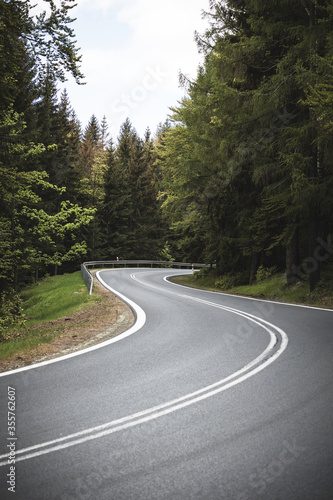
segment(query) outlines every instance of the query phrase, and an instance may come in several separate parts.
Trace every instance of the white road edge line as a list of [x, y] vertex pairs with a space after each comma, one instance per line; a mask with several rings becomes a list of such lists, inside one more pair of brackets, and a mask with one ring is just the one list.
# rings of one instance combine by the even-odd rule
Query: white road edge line
[[[60, 438], [23, 449], [17, 451], [17, 455], [24, 454], [16, 457], [16, 461], [21, 461], [57, 451], [114, 433], [152, 420], [176, 411], [215, 395], [237, 385], [258, 373], [275, 361], [284, 351], [288, 344], [287, 334], [281, 329], [265, 320], [239, 310], [188, 296], [183, 297], [200, 302], [206, 305], [223, 309], [246, 318], [265, 329], [270, 334], [270, 341], [268, 346], [257, 358], [236, 372], [217, 382], [181, 397], [162, 404], [113, 421]], [[117, 296], [134, 306], [144, 313], [142, 309], [136, 304], [117, 292]], [[98, 278], [106, 288], [115, 293], [106, 283], [98, 275]], [[7, 465], [8, 460], [0, 462], [0, 466]], [[0, 459], [8, 458], [8, 454], [0, 456]], [[275, 345], [279, 345], [278, 350], [273, 353]], [[281, 338], [280, 345], [277, 333]]]
[[[311, 306], [307, 305], [284, 302], [275, 301], [267, 299], [261, 299], [252, 297], [248, 297], [244, 295], [238, 295], [222, 292], [197, 288], [193, 288], [193, 289], [208, 293], [213, 294], [223, 295], [245, 300], [261, 302], [271, 304], [283, 305], [292, 307], [296, 307], [309, 309], [313, 309], [319, 311], [333, 312], [333, 309], [330, 309], [317, 306]], [[174, 276], [172, 275], [163, 277], [166, 282], [179, 287], [186, 288], [190, 288], [185, 285], [173, 282], [169, 278]]]
[[145, 323], [146, 319], [146, 315], [142, 308], [123, 295], [119, 293], [104, 282], [97, 271], [96, 274], [100, 282], [109, 290], [130, 306], [135, 313], [136, 319], [135, 323], [127, 330], [117, 336], [87, 348], [65, 355], [42, 362], [16, 369], [0, 373], [0, 378], [7, 376], [34, 369], [81, 355], [104, 347], [124, 339], [140, 330]]

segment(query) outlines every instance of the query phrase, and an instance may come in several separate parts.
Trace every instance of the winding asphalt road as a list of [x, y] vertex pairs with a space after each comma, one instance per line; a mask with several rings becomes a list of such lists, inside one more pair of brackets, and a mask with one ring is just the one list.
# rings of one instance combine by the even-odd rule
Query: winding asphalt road
[[[0, 374], [0, 498], [23, 500], [119, 500], [182, 499], [219, 500], [276, 499], [329, 500], [333, 498], [333, 368], [333, 311], [255, 300], [181, 287], [167, 281], [164, 277], [188, 271], [134, 269], [102, 271], [99, 278], [122, 298], [126, 297], [137, 316], [136, 324], [122, 335], [93, 349], [27, 369]], [[11, 425], [13, 436], [8, 433], [8, 402], [14, 416]]]

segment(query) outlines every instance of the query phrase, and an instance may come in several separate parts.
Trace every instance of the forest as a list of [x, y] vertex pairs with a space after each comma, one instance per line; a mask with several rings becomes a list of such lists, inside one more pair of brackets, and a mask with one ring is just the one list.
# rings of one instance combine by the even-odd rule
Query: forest
[[170, 117], [153, 135], [148, 126], [144, 138], [139, 137], [129, 118], [124, 122], [117, 138], [109, 137], [106, 117], [99, 121], [94, 114], [83, 129], [64, 89], [59, 95], [58, 84], [71, 76], [80, 85], [84, 80], [71, 15], [75, 0], [44, 0], [49, 9], [38, 16], [32, 14], [33, 0], [0, 0], [0, 329], [19, 314], [19, 290], [44, 275], [78, 271], [81, 261], [135, 258], [209, 263], [221, 275], [231, 273], [250, 283], [254, 282], [259, 265], [285, 271], [287, 284], [307, 279], [311, 290], [315, 289], [326, 266], [332, 261], [333, 203], [333, 6], [331, 0], [209, 0], [206, 33], [195, 33], [198, 50], [204, 54], [204, 61], [193, 80], [180, 74], [185, 96], [176, 106], [170, 102]]

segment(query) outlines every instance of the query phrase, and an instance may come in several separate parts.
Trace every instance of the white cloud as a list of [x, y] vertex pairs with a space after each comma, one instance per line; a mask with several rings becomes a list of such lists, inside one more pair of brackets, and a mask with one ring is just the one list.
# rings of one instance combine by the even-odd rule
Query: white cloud
[[179, 87], [179, 74], [180, 70], [194, 79], [200, 59], [194, 39], [194, 31], [203, 32], [207, 23], [201, 19], [201, 11], [208, 8], [209, 0], [170, 0], [163, 2], [156, 0], [79, 0], [78, 5], [71, 14], [78, 19], [72, 26], [76, 34], [83, 58], [82, 70], [86, 77], [87, 85], [79, 88], [72, 83], [66, 84], [73, 107], [85, 126], [93, 112], [100, 120], [105, 113], [115, 138], [122, 122], [128, 115], [141, 136], [148, 125], [155, 131], [158, 122], [165, 121], [169, 106], [175, 106], [184, 93]]
[[[83, 8], [86, 10], [96, 10], [105, 12], [112, 8], [116, 6], [124, 4], [123, 0], [93, 0], [95, 1], [87, 0], [80, 0], [78, 3], [78, 8]], [[126, 0], [129, 1], [136, 1], [134, 0]]]

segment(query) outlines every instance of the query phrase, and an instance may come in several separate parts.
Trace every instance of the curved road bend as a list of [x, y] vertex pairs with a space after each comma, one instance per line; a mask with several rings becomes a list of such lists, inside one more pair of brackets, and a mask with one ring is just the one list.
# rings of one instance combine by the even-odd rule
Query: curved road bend
[[[197, 499], [218, 500], [277, 499], [328, 500], [333, 498], [333, 392], [332, 388], [333, 330], [333, 311], [260, 301], [180, 287], [165, 280], [165, 276], [188, 271], [126, 269], [100, 272], [100, 277], [105, 284], [129, 300], [137, 315], [136, 326], [111, 342], [77, 355], [28, 369], [5, 373], [0, 376], [0, 499], [47, 500], [98, 499], [102, 500]], [[8, 434], [8, 387], [15, 400], [15, 424], [14, 437]], [[12, 484], [16, 493], [8, 491]]]

